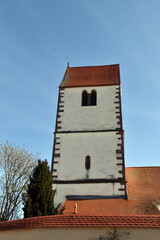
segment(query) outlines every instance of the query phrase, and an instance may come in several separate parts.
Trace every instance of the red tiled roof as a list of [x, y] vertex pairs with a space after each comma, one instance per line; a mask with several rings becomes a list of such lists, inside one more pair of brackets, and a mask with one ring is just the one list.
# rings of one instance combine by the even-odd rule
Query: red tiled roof
[[29, 218], [17, 220], [13, 220], [4, 222], [0, 222], [0, 230], [17, 229], [39, 228], [57, 228], [62, 227], [60, 228], [69, 227], [102, 227], [106, 226], [111, 227], [121, 227], [152, 228], [160, 228], [160, 216], [154, 216], [156, 215], [148, 216], [95, 216], [91, 216], [69, 215], [55, 215], [53, 216], [45, 216]]
[[127, 170], [126, 171], [127, 189], [128, 197], [129, 200], [149, 200], [156, 201], [160, 200], [160, 167], [129, 167], [125, 169]]
[[117, 64], [113, 65], [96, 66], [78, 67], [71, 67], [67, 68], [62, 81], [60, 85], [60, 88], [71, 87], [93, 86], [97, 86], [114, 85], [120, 84], [120, 80], [119, 65]]
[[123, 199], [94, 199], [90, 200], [68, 200], [64, 203], [65, 207], [64, 214], [74, 214], [74, 208], [76, 203], [77, 205], [77, 213], [81, 215], [92, 215], [99, 216], [99, 215], [103, 216], [132, 215], [155, 215], [153, 214], [159, 215], [160, 213], [155, 203], [150, 201], [151, 202], [145, 201], [134, 201]]

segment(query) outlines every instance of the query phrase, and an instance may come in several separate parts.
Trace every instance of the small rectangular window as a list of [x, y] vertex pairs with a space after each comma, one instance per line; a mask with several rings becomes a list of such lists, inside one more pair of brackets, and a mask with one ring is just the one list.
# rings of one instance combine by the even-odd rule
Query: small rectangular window
[[85, 166], [86, 170], [89, 170], [91, 165], [91, 160], [89, 155], [88, 154], [85, 158]]

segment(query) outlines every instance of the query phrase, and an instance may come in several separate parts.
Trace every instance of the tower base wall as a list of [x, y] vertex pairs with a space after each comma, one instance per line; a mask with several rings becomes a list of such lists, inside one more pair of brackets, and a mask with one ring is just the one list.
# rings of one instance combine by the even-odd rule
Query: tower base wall
[[113, 183], [85, 183], [61, 184], [53, 184], [54, 189], [56, 189], [56, 191], [54, 201], [55, 205], [58, 205], [59, 203], [63, 204], [67, 199], [87, 199], [106, 198], [121, 198], [126, 197], [125, 192], [125, 188], [123, 183], [115, 182]]

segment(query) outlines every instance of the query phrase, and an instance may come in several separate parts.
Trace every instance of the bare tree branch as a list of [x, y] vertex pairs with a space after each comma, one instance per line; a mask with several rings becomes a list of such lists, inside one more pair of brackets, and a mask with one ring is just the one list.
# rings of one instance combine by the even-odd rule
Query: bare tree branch
[[0, 144], [0, 221], [13, 219], [17, 216], [19, 208], [22, 202], [22, 194], [26, 187], [30, 176], [32, 171], [36, 164], [38, 159], [38, 154], [34, 155], [28, 152], [24, 146], [22, 147], [16, 147], [7, 142], [5, 143]]

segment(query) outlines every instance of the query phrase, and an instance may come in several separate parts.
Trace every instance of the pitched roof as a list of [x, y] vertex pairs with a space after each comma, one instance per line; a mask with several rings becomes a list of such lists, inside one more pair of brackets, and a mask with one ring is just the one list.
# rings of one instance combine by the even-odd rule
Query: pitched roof
[[127, 170], [126, 171], [127, 189], [128, 197], [129, 200], [149, 200], [156, 201], [160, 200], [160, 167], [129, 167], [125, 169]]
[[90, 200], [67, 200], [64, 205], [65, 207], [64, 214], [74, 214], [75, 203], [77, 206], [77, 214], [92, 216], [90, 215], [101, 216], [108, 216], [129, 215], [160, 215], [160, 212], [157, 207], [155, 203], [150, 201], [151, 202], [145, 201], [133, 201], [125, 199], [94, 199]]
[[160, 216], [153, 216], [155, 215], [149, 216], [96, 216], [91, 216], [69, 215], [55, 215], [53, 216], [45, 216], [28, 218], [24, 219], [7, 221], [3, 222], [0, 222], [0, 230], [17, 229], [39, 228], [55, 228], [59, 227], [63, 228], [68, 227], [102, 227], [106, 226], [113, 227], [121, 227], [152, 228], [160, 228]]
[[119, 65], [117, 64], [113, 65], [96, 66], [78, 67], [69, 67], [67, 68], [62, 81], [60, 85], [60, 88], [73, 87], [92, 86], [96, 86], [115, 85], [120, 84], [120, 80]]

